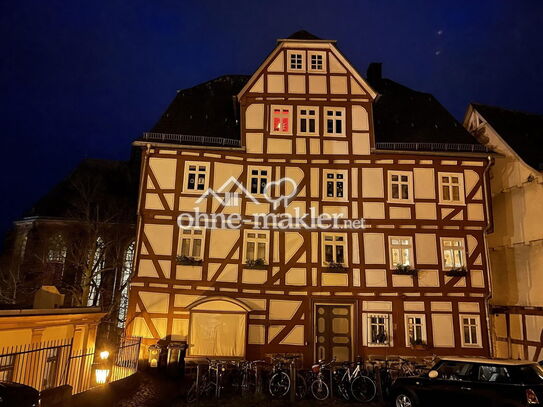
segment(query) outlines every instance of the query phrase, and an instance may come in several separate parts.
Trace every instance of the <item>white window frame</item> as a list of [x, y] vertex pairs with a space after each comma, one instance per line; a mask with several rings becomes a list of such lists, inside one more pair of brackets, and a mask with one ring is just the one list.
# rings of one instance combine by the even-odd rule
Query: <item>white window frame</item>
[[[291, 50], [287, 51], [287, 72], [296, 72], [300, 73], [306, 71], [306, 52], [301, 50]], [[294, 56], [295, 55], [301, 55], [301, 67], [297, 67], [293, 68], [291, 64], [292, 64], [292, 56]]]
[[[472, 348], [481, 348], [482, 346], [481, 326], [480, 315], [474, 314], [459, 314], [459, 320], [461, 343], [461, 347]], [[469, 325], [470, 327], [475, 326], [476, 343], [466, 343], [464, 335], [464, 318], [473, 319], [475, 320], [475, 325]], [[470, 339], [472, 339], [471, 336], [471, 329], [470, 332]]]
[[[270, 110], [270, 134], [277, 135], [292, 135], [293, 121], [293, 110], [292, 106], [288, 105], [271, 105]], [[284, 110], [288, 110], [288, 114], [287, 119], [288, 119], [289, 127], [287, 131], [278, 130], [274, 129], [274, 111], [275, 109]]]
[[[210, 162], [186, 161], [184, 167], [183, 188], [183, 193], [193, 193], [202, 194], [207, 191], [209, 186], [210, 170]], [[189, 174], [195, 174], [195, 188], [191, 190], [188, 186]], [[197, 189], [198, 181], [198, 175], [202, 173], [204, 174], [204, 178], [203, 189]], [[192, 166], [196, 166], [196, 170], [191, 170], [190, 167]], [[203, 170], [199, 169], [202, 167], [206, 168]]]
[[[262, 180], [266, 180], [265, 181], [266, 186], [271, 180], [271, 176], [272, 168], [265, 166], [248, 166], [247, 171], [247, 190], [254, 196], [262, 196], [265, 194], [259, 191], [262, 189], [260, 188]], [[257, 186], [258, 192], [252, 192], [252, 182], [256, 177], [257, 181]], [[266, 175], [261, 174], [262, 171], [267, 171]], [[258, 174], [252, 174], [253, 171], [258, 171]]]
[[[346, 137], [346, 109], [343, 107], [323, 107], [323, 113], [324, 135], [332, 137]], [[333, 112], [332, 120], [334, 121], [333, 126], [333, 132], [329, 133], [328, 128], [329, 112]], [[337, 117], [341, 117], [341, 132], [336, 132], [337, 124]], [[337, 112], [342, 112], [341, 116], [336, 115]]]
[[[251, 229], [246, 229], [244, 232], [243, 255], [243, 263], [246, 264], [248, 260], [247, 251], [249, 242], [255, 243], [253, 250], [253, 260], [257, 260], [256, 256], [258, 252], [258, 243], [265, 243], [265, 250], [264, 248], [265, 256], [263, 259], [266, 265], [269, 265], [270, 234], [269, 230]], [[257, 236], [259, 235], [266, 235], [263, 237]], [[249, 236], [253, 234], [256, 236]]]
[[[392, 314], [384, 312], [372, 312], [370, 313], [365, 313], [363, 318], [364, 324], [365, 335], [364, 336], [364, 345], [370, 347], [389, 347], [393, 346], [392, 329], [393, 326], [392, 321]], [[386, 339], [386, 343], [377, 343], [372, 341], [372, 318], [382, 318], [384, 319], [383, 323], [385, 328]]]
[[[319, 106], [298, 106], [297, 111], [297, 135], [310, 136], [319, 136]], [[315, 124], [315, 131], [310, 133], [309, 128], [309, 120], [314, 118]], [[306, 127], [306, 131], [301, 131], [302, 125], [302, 120], [307, 120]], [[306, 112], [304, 115], [301, 111], [307, 111], [310, 110], [314, 110], [316, 115], [310, 115]]]
[[[206, 230], [203, 228], [180, 228], [179, 235], [179, 245], [178, 250], [179, 256], [184, 256], [192, 258], [196, 260], [202, 260], [203, 258], [205, 247], [205, 238]], [[195, 240], [200, 240], [200, 246], [199, 255], [194, 255], [194, 244]], [[189, 253], [188, 255], [183, 254], [183, 246], [184, 240], [188, 241]]]
[[[348, 170], [323, 170], [322, 175], [323, 179], [322, 182], [322, 186], [323, 190], [322, 195], [323, 200], [328, 201], [340, 201], [344, 202], [348, 200]], [[337, 185], [340, 181], [343, 183], [343, 197], [337, 197]], [[329, 197], [327, 193], [328, 182], [333, 182], [333, 190], [334, 196]], [[333, 178], [328, 178], [329, 174], [333, 176]], [[343, 178], [337, 178], [339, 174]]]
[[[440, 239], [442, 262], [442, 266], [443, 270], [450, 270], [456, 268], [467, 267], [467, 257], [466, 253], [465, 240], [464, 238], [450, 237], [441, 237]], [[461, 252], [462, 260], [462, 265], [458, 266], [454, 264], [451, 266], [446, 266], [445, 255], [445, 250], [457, 250]], [[460, 245], [456, 246], [454, 245], [446, 244], [447, 241], [456, 242], [460, 242]], [[453, 254], [453, 260], [454, 258], [454, 252]]]
[[[460, 172], [438, 172], [438, 178], [439, 200], [441, 204], [459, 205], [463, 205], [465, 203], [464, 180], [464, 174]], [[457, 200], [452, 199], [453, 195], [452, 196], [453, 187], [458, 185], [459, 195], [459, 199]], [[449, 193], [449, 200], [445, 199], [443, 188], [447, 186]], [[458, 178], [458, 183], [452, 183], [452, 178], [454, 177]], [[443, 177], [449, 178], [449, 181], [443, 181]]]
[[[407, 203], [413, 203], [413, 173], [410, 171], [388, 171], [388, 202]], [[393, 184], [399, 184], [398, 191], [399, 194], [397, 198], [393, 197]], [[403, 184], [407, 186], [408, 197], [404, 199], [402, 196], [402, 188]], [[393, 181], [394, 176], [398, 177], [398, 181]], [[402, 177], [407, 177], [407, 181], [402, 180]]]
[[[326, 53], [323, 51], [308, 51], [307, 64], [307, 71], [313, 73], [326, 73], [327, 68], [326, 63]], [[320, 56], [322, 59], [322, 64], [321, 68], [313, 68], [313, 56]]]
[[[321, 234], [322, 266], [329, 267], [329, 264], [326, 260], [326, 246], [330, 244], [333, 248], [332, 253], [333, 263], [340, 264], [345, 267], [348, 266], [348, 250], [347, 233], [341, 233], [327, 232]], [[339, 263], [337, 261], [337, 254], [336, 247], [341, 245], [343, 248], [343, 262]], [[326, 240], [326, 237], [331, 237], [333, 240]], [[342, 237], [344, 240], [338, 240], [338, 237]]]
[[[393, 254], [394, 250], [400, 250], [400, 255], [403, 259], [404, 256], [401, 252], [402, 249], [408, 249], [408, 256], [409, 264], [408, 264], [411, 268], [415, 268], [414, 261], [414, 255], [413, 238], [410, 236], [389, 236], [389, 260], [391, 269], [395, 269], [398, 265], [393, 263]], [[398, 243], [394, 244], [392, 240], [408, 240], [409, 244]], [[402, 265], [408, 265], [403, 263]]]
[[425, 314], [409, 314], [405, 314], [404, 318], [405, 324], [405, 334], [406, 346], [408, 347], [412, 346], [410, 339], [411, 339], [410, 334], [410, 328], [409, 319], [416, 318], [420, 318], [421, 320], [420, 327], [421, 325], [421, 340], [427, 345], [427, 331], [426, 318]]

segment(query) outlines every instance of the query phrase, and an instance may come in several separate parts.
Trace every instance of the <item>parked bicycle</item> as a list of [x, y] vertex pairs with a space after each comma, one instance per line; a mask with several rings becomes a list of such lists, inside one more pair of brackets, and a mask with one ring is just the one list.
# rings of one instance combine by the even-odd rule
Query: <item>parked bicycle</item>
[[374, 381], [366, 375], [362, 361], [358, 358], [357, 362], [344, 362], [342, 368], [336, 371], [337, 389], [338, 391], [345, 400], [350, 400], [353, 398], [360, 402], [370, 402], [376, 397], [376, 386]]
[[329, 377], [325, 373], [326, 369], [330, 369], [335, 362], [335, 356], [329, 363], [325, 363], [323, 360], [319, 360], [318, 363], [313, 365], [312, 368], [310, 380], [310, 386], [309, 386], [311, 393], [315, 399], [319, 400], [323, 400], [327, 399], [330, 395], [330, 387], [327, 382]]
[[[290, 375], [290, 370], [288, 365], [292, 364], [300, 356], [290, 355], [281, 355], [276, 357], [272, 358], [272, 363], [273, 365], [270, 379], [268, 385], [269, 394], [273, 397], [285, 397], [290, 391], [292, 383]], [[300, 400], [304, 398], [307, 392], [307, 384], [302, 374], [296, 373], [296, 386], [295, 390], [296, 394], [296, 399]], [[286, 361], [290, 361], [287, 364]]]
[[238, 388], [240, 391], [242, 396], [250, 395], [255, 393], [258, 385], [259, 378], [257, 372], [258, 364], [266, 362], [263, 360], [247, 361], [246, 360], [235, 363], [236, 368], [235, 373], [234, 387]]
[[199, 399], [208, 398], [220, 398], [222, 389], [222, 377], [226, 369], [224, 366], [227, 362], [219, 360], [212, 360], [207, 358], [209, 365], [208, 370], [199, 378], [194, 382], [187, 393], [187, 402], [192, 403]]

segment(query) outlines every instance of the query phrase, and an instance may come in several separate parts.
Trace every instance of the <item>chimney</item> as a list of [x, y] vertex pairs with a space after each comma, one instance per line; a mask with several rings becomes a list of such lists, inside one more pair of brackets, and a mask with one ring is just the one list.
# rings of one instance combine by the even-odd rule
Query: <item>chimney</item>
[[370, 84], [375, 84], [379, 83], [382, 78], [382, 63], [378, 62], [373, 62], [369, 64], [366, 75], [368, 80]]

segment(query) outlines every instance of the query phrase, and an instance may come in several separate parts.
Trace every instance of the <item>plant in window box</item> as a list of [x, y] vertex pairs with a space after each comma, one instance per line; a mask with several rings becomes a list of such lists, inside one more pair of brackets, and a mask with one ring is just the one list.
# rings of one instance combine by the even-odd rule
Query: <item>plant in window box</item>
[[328, 271], [333, 272], [346, 272], [347, 270], [347, 268], [341, 263], [333, 262], [329, 262], [327, 263]]
[[415, 350], [426, 350], [427, 348], [427, 343], [420, 338], [415, 339], [411, 338], [410, 337], [410, 341], [411, 347]]
[[468, 273], [467, 269], [464, 267], [460, 267], [456, 268], [452, 268], [450, 269], [446, 272], [446, 276], [451, 277], [466, 277]]
[[178, 256], [177, 257], [177, 264], [180, 265], [186, 265], [197, 266], [202, 265], [202, 261], [201, 259], [197, 259], [193, 257], [182, 255]]
[[413, 268], [412, 269], [410, 265], [397, 264], [395, 269], [392, 272], [397, 275], [404, 275], [417, 276], [418, 270]]
[[264, 259], [260, 258], [256, 258], [258, 259], [247, 260], [245, 267], [251, 269], [267, 269], [268, 267]]

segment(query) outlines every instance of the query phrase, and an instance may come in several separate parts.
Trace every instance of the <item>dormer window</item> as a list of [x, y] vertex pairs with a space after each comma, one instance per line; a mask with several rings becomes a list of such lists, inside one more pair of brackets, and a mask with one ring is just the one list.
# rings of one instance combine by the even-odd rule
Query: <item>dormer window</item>
[[308, 51], [308, 72], [320, 72], [322, 73], [326, 71], [325, 58], [325, 53], [321, 51]]
[[302, 70], [303, 68], [303, 55], [300, 53], [291, 53], [290, 56], [290, 69], [293, 70]]

